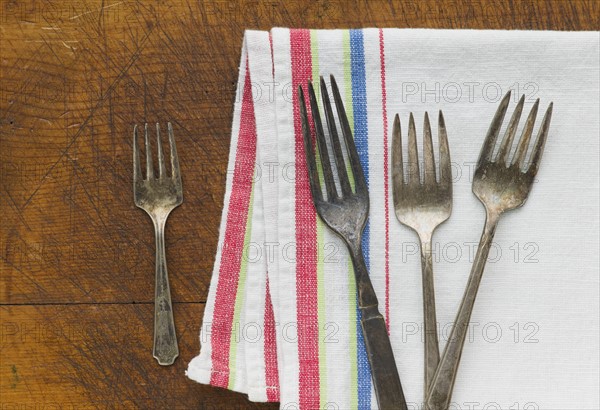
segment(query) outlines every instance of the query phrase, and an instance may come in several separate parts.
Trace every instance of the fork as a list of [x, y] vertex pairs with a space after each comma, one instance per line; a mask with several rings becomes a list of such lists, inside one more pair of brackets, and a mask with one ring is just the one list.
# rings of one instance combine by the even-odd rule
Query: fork
[[[304, 95], [302, 87], [298, 86], [298, 94], [307, 166], [311, 192], [316, 211], [325, 224], [340, 236], [347, 245], [353, 265], [358, 295], [358, 306], [361, 312], [361, 325], [370, 364], [375, 392], [380, 409], [407, 409], [407, 408], [384, 319], [378, 309], [378, 301], [372, 285], [362, 251], [361, 240], [369, 212], [369, 198], [367, 185], [349, 124], [335, 78], [331, 75], [331, 86], [350, 166], [347, 170], [325, 82], [320, 77], [320, 88], [329, 136], [340, 187], [339, 191], [335, 184], [334, 176], [315, 94], [312, 83], [308, 82], [308, 93], [324, 181], [326, 196], [324, 198], [319, 178]], [[354, 190], [350, 182], [349, 171], [353, 174]]]
[[168, 123], [168, 131], [170, 151], [171, 172], [168, 176], [160, 136], [160, 125], [156, 123], [156, 140], [158, 155], [158, 178], [154, 174], [151, 145], [149, 140], [148, 123], [144, 127], [144, 136], [146, 156], [146, 178], [143, 179], [138, 146], [138, 126], [134, 126], [133, 155], [134, 175], [133, 179], [134, 199], [136, 206], [145, 210], [152, 219], [155, 233], [156, 249], [154, 337], [153, 354], [160, 365], [171, 365], [179, 355], [170, 292], [166, 261], [164, 233], [166, 221], [171, 211], [183, 202], [182, 185], [178, 157], [171, 123]]
[[426, 400], [428, 389], [439, 361], [439, 357], [431, 243], [434, 230], [450, 216], [452, 208], [452, 189], [450, 155], [444, 118], [440, 110], [438, 120], [439, 148], [439, 183], [436, 179], [436, 174], [431, 129], [428, 113], [424, 118], [423, 157], [424, 161], [424, 176], [422, 182], [420, 175], [414, 118], [411, 112], [409, 120], [408, 145], [408, 173], [405, 183], [402, 153], [402, 141], [399, 115], [395, 116], [393, 128], [392, 156], [393, 194], [396, 217], [403, 224], [414, 230], [420, 239], [423, 297], [424, 331], [425, 336], [424, 351], [425, 360], [424, 379], [424, 395]]
[[473, 180], [472, 191], [485, 207], [486, 213], [486, 221], [462, 302], [455, 320], [455, 323], [434, 377], [427, 400], [427, 404], [430, 410], [444, 410], [448, 409], [466, 335], [474, 303], [497, 224], [501, 215], [524, 204], [528, 196], [539, 168], [551, 120], [553, 103], [549, 104], [541, 124], [536, 141], [531, 151], [530, 159], [525, 167], [526, 157], [539, 105], [539, 98], [534, 104], [527, 119], [515, 152], [510, 160], [510, 154], [524, 103], [524, 95], [520, 99], [510, 120], [497, 154], [494, 154], [497, 139], [509, 102], [511, 93], [509, 91], [502, 100], [492, 121], [480, 153]]

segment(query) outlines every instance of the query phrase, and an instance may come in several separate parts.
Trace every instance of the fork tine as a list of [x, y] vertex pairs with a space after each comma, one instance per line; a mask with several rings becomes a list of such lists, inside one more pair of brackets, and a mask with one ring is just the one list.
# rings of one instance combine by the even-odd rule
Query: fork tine
[[532, 152], [532, 158], [530, 166], [528, 172], [534, 176], [537, 174], [541, 160], [545, 144], [547, 137], [551, 119], [553, 107], [553, 103], [551, 102], [544, 116], [536, 141], [535, 145]]
[[416, 137], [416, 130], [413, 115], [411, 111], [409, 119], [408, 146], [408, 166], [407, 181], [409, 185], [420, 185], [420, 169], [418, 161], [418, 151]]
[[170, 150], [171, 166], [171, 170], [172, 178], [180, 183], [181, 177], [180, 168], [178, 156], [175, 142], [173, 130], [171, 122], [167, 122], [168, 130], [169, 142]]
[[489, 161], [492, 156], [497, 138], [510, 100], [511, 91], [508, 91], [506, 95], [503, 98], [495, 114], [491, 124], [488, 130], [487, 135], [481, 150], [477, 165], [478, 169], [485, 161]]
[[539, 103], [539, 97], [534, 104], [530, 112], [528, 117], [516, 150], [513, 160], [513, 165], [517, 164], [520, 169], [522, 169], [525, 161], [526, 155], [529, 145], [530, 137], [531, 137], [537, 114]]
[[161, 139], [160, 132], [160, 124], [156, 123], [157, 142], [158, 150], [158, 154], [159, 174], [159, 178], [163, 178], [165, 176], [166, 172], [164, 156], [163, 152]]
[[323, 107], [325, 110], [325, 117], [327, 121], [327, 127], [329, 130], [329, 135], [331, 143], [331, 147], [334, 153], [335, 163], [343, 196], [348, 196], [352, 195], [352, 188], [350, 185], [350, 180], [348, 176], [348, 171], [346, 167], [346, 162], [344, 159], [344, 154], [342, 150], [342, 147], [333, 115], [333, 111], [325, 83], [325, 80], [321, 76], [321, 98], [323, 101]]
[[298, 85], [298, 96], [300, 113], [302, 124], [303, 137], [306, 160], [309, 180], [313, 201], [322, 201], [322, 192], [320, 187], [314, 151], [313, 150], [310, 132], [310, 128], [306, 110], [305, 99], [302, 87]]
[[138, 128], [137, 124], [134, 125], [133, 142], [133, 165], [134, 169], [133, 178], [134, 182], [137, 182], [142, 176], [141, 166], [140, 159], [138, 143]]
[[337, 172], [343, 196], [348, 196], [352, 195], [352, 190], [349, 179], [337, 130], [329, 97], [324, 79], [321, 76], [320, 83], [321, 95], [326, 116], [326, 120], [329, 132], [330, 139], [334, 155]]
[[350, 163], [353, 173], [355, 184], [356, 194], [368, 194], [368, 189], [357, 150], [354, 141], [348, 120], [337, 84], [333, 75], [330, 76], [336, 108], [343, 134]]
[[146, 160], [146, 179], [151, 179], [154, 177], [153, 164], [152, 155], [152, 151], [149, 139], [148, 130], [148, 125], [146, 122], [144, 128], [145, 133], [144, 137], [145, 137]]
[[[336, 197], [337, 195], [336, 189], [333, 176], [332, 169], [321, 119], [315, 94], [313, 84], [309, 81], [308, 83], [309, 99], [312, 115], [313, 122], [316, 134], [316, 139], [318, 146], [318, 151], [323, 172], [323, 177], [328, 199], [330, 200]], [[321, 89], [321, 93], [326, 92], [326, 90]]]
[[396, 114], [394, 120], [393, 128], [392, 151], [392, 172], [394, 192], [403, 188], [404, 182], [404, 175], [402, 151], [402, 145], [401, 126], [399, 116], [400, 115]]
[[512, 116], [510, 120], [501, 144], [497, 157], [497, 161], [506, 164], [508, 163], [508, 158], [511, 151], [512, 146], [522, 112], [525, 98], [525, 95], [523, 94], [518, 103]]
[[451, 186], [452, 175], [451, 174], [451, 164], [449, 148], [446, 129], [445, 122], [442, 111], [440, 109], [438, 118], [439, 152], [439, 162], [440, 160], [439, 177], [440, 183], [444, 186]]
[[424, 184], [436, 184], [436, 177], [434, 157], [432, 138], [431, 128], [428, 113], [425, 111], [424, 122], [423, 152], [424, 160], [424, 165], [425, 169], [424, 174]]

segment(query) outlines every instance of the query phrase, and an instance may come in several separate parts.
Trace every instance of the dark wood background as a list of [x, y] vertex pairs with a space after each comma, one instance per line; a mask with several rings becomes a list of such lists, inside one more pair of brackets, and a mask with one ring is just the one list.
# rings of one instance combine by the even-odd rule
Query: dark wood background
[[[0, 370], [0, 401], [2, 409], [165, 408], [264, 408], [269, 406], [249, 403], [244, 395], [196, 384], [183, 375], [188, 362], [199, 350], [199, 329], [216, 249], [228, 154], [232, 110], [243, 31], [248, 28], [267, 30], [275, 26], [322, 28], [363, 27], [400, 27], [589, 30], [600, 30], [600, 1], [585, 1], [363, 1], [194, 1], [34, 1], [2, 0], [0, 24], [0, 187], [1, 191]], [[131, 151], [133, 123], [173, 121], [181, 161], [185, 203], [170, 216], [166, 236], [170, 278], [181, 355], [172, 367], [160, 367], [152, 357], [154, 274], [154, 239], [149, 218], [133, 205]]]

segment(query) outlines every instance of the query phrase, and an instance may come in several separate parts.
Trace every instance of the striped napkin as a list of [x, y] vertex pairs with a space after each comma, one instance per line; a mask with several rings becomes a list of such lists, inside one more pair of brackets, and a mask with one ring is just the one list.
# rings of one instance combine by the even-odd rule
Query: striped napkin
[[[425, 111], [444, 110], [453, 165], [454, 207], [452, 218], [436, 232], [433, 245], [440, 346], [444, 347], [462, 296], [484, 219], [484, 210], [471, 192], [471, 175], [484, 137], [500, 98], [513, 89], [511, 111], [522, 93], [526, 95], [525, 112], [539, 97], [541, 110], [554, 100], [552, 126], [537, 184], [524, 208], [507, 215], [499, 227], [478, 297], [453, 397], [458, 409], [598, 409], [600, 401], [598, 394], [598, 266], [599, 34], [585, 33], [370, 29], [348, 30], [274, 29], [270, 32], [247, 31], [244, 38], [232, 128], [228, 174], [218, 249], [200, 334], [201, 354], [191, 361], [186, 375], [195, 381], [248, 394], [250, 401], [280, 401], [283, 409], [347, 409], [376, 407], [368, 361], [361, 331], [352, 266], [344, 244], [317, 218], [310, 195], [301, 132], [297, 88], [310, 80], [336, 75], [370, 191], [370, 213], [362, 247], [388, 328], [409, 408], [420, 409], [423, 395], [423, 350], [420, 258], [416, 236], [396, 221], [393, 208], [390, 167], [391, 121], [398, 112], [405, 131], [410, 111], [420, 123]], [[585, 237], [591, 253], [578, 240]]]

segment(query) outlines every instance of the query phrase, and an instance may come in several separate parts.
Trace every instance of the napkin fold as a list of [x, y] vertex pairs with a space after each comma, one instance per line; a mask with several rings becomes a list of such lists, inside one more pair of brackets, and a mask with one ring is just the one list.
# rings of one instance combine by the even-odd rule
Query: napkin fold
[[216, 258], [200, 334], [201, 353], [190, 362], [186, 376], [196, 381], [248, 394], [251, 401], [280, 401], [283, 409], [332, 409], [377, 408], [363, 339], [352, 267], [345, 246], [316, 216], [309, 190], [296, 89], [311, 80], [336, 75], [369, 188], [370, 214], [363, 241], [364, 256], [388, 327], [409, 408], [420, 408], [423, 394], [423, 349], [420, 259], [416, 235], [395, 221], [391, 180], [391, 128], [394, 115], [399, 113], [404, 133], [412, 111], [419, 125], [426, 111], [444, 110], [453, 166], [454, 207], [451, 219], [437, 230], [433, 241], [434, 265], [440, 345], [443, 350], [462, 297], [484, 219], [484, 209], [470, 191], [471, 177], [485, 134], [502, 95], [512, 89], [511, 112], [521, 94], [525, 94], [525, 112], [540, 98], [540, 112], [554, 100], [553, 120], [537, 182], [525, 207], [506, 215], [500, 224], [477, 300], [452, 400], [458, 408], [597, 409], [600, 403], [598, 384], [599, 261], [598, 254], [599, 166], [599, 33], [391, 29], [317, 30], [279, 29], [245, 32], [234, 112], [225, 198]]

